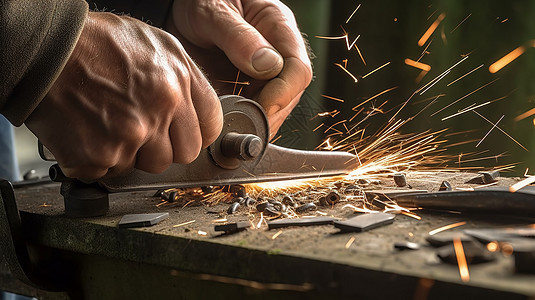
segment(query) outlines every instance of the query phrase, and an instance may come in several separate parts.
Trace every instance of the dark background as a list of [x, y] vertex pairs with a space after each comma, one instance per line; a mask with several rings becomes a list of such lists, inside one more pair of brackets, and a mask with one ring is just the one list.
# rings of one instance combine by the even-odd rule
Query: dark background
[[[442, 137], [449, 140], [448, 144], [475, 140], [465, 145], [447, 147], [447, 153], [454, 156], [463, 153], [482, 152], [470, 158], [493, 156], [506, 153], [497, 159], [491, 159], [460, 164], [462, 167], [475, 166], [493, 167], [513, 163], [519, 163], [512, 174], [521, 175], [535, 160], [531, 152], [535, 151], [535, 128], [532, 116], [520, 121], [514, 121], [515, 117], [535, 107], [535, 49], [531, 47], [522, 55], [497, 73], [491, 74], [488, 69], [491, 64], [514, 49], [535, 39], [535, 1], [430, 1], [323, 1], [287, 0], [286, 4], [294, 10], [301, 30], [306, 33], [316, 56], [314, 60], [316, 79], [303, 97], [301, 104], [280, 132], [282, 136], [277, 143], [304, 148], [312, 148], [322, 141], [324, 135], [310, 132], [322, 122], [331, 123], [350, 118], [353, 114], [352, 107], [378, 93], [394, 86], [398, 88], [366, 104], [367, 109], [389, 100], [385, 108], [394, 110], [370, 118], [364, 125], [370, 133], [384, 125], [401, 104], [417, 89], [469, 54], [469, 58], [423, 95], [414, 97], [399, 117], [406, 118], [414, 115], [432, 101], [421, 101], [437, 94], [446, 94], [403, 128], [403, 132], [419, 132], [429, 129], [436, 130], [450, 128]], [[418, 85], [415, 80], [421, 70], [405, 65], [405, 58], [417, 60], [425, 48], [417, 45], [419, 39], [440, 13], [446, 13], [445, 18], [431, 37], [432, 41], [422, 61], [433, 68]], [[474, 147], [493, 126], [472, 112], [444, 121], [440, 119], [472, 104], [480, 104], [503, 96], [507, 98], [476, 110], [494, 123], [504, 114], [499, 126], [531, 151], [527, 152], [495, 128], [478, 147]], [[343, 36], [341, 25], [349, 32], [350, 42], [359, 34], [358, 45], [368, 65], [363, 64], [354, 48], [348, 52], [345, 41], [319, 39], [314, 36]], [[342, 59], [348, 59], [347, 68], [355, 75], [364, 75], [387, 62], [391, 64], [357, 83], [333, 63], [342, 63]], [[433, 116], [434, 112], [497, 78], [494, 83]], [[310, 119], [316, 112], [338, 109], [341, 113], [333, 119], [325, 118]], [[485, 65], [463, 79], [447, 87], [446, 85], [481, 64]], [[342, 103], [323, 98], [321, 93], [346, 100]], [[345, 23], [358, 4], [363, 4], [349, 22]], [[454, 28], [469, 15], [468, 19], [456, 29]], [[469, 130], [466, 134], [449, 135]], [[456, 161], [449, 166], [458, 166]]]

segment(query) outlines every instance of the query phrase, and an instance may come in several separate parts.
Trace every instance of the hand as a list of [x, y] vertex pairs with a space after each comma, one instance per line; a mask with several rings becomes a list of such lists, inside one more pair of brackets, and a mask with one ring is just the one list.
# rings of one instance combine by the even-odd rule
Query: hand
[[121, 17], [107, 13], [89, 13], [84, 29], [68, 62], [47, 95], [26, 121], [26, 125], [54, 155], [66, 176], [87, 180], [125, 173], [135, 167], [144, 171], [156, 173], [164, 171], [171, 163], [189, 163], [197, 157], [202, 147], [206, 147], [216, 139], [222, 129], [222, 111], [217, 95], [205, 77], [186, 53], [180, 43], [172, 35], [129, 17]]
[[[244, 73], [257, 80], [252, 85], [244, 87], [245, 95], [256, 99], [264, 107], [270, 123], [271, 135], [275, 134], [288, 115], [298, 102], [302, 93], [311, 81], [312, 71], [308, 53], [292, 12], [278, 0], [175, 0], [166, 29], [180, 39], [190, 54], [207, 72], [210, 79], [217, 88], [226, 92], [232, 91], [233, 85], [220, 85], [217, 80], [233, 80], [236, 76], [235, 68], [228, 68], [228, 61]], [[226, 56], [216, 54], [222, 50]], [[221, 50], [213, 50], [214, 45]]]

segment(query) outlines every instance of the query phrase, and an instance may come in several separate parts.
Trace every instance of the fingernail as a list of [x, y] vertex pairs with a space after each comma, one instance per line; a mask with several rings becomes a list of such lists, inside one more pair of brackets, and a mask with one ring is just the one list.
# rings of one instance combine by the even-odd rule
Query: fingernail
[[252, 65], [255, 70], [259, 72], [265, 72], [271, 70], [280, 65], [282, 65], [283, 61], [282, 57], [274, 50], [270, 48], [264, 48], [257, 50], [254, 54], [252, 58]]

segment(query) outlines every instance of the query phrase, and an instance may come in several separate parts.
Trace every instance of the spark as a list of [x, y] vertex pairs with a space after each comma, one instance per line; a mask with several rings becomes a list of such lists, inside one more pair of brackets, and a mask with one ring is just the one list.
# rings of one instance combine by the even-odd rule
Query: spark
[[390, 64], [390, 62], [388, 62], [386, 63], [372, 71], [367, 74], [361, 77], [363, 78], [363, 79], [377, 71], [381, 69]]
[[401, 214], [411, 217], [417, 220], [421, 220], [422, 218], [419, 216], [411, 212], [402, 211]]
[[315, 36], [316, 38], [325, 39], [335, 40], [336, 39], [344, 39], [346, 43], [347, 49], [348, 51], [355, 46], [357, 41], [360, 37], [360, 35], [359, 35], [355, 38], [351, 44], [349, 42], [349, 38], [347, 33], [341, 36], [332, 37], [326, 36]]
[[346, 120], [342, 120], [340, 121], [335, 123], [329, 127], [323, 132], [326, 133], [330, 130], [332, 129], [337, 125], [348, 121]]
[[467, 283], [470, 279], [467, 262], [466, 263], [466, 258], [462, 244], [461, 240], [459, 238], [455, 238], [453, 241], [456, 256], [458, 264], [460, 276], [462, 281]]
[[514, 120], [518, 122], [519, 121], [531, 116], [535, 114], [535, 108], [532, 109], [514, 118]]
[[437, 79], [419, 94], [422, 95], [440, 81], [446, 76], [450, 73], [450, 71], [446, 71], [448, 72], [443, 73], [440, 77], [436, 78]]
[[444, 110], [461, 101], [477, 92], [486, 87], [500, 79], [498, 78], [497, 78], [492, 81], [487, 83], [480, 87], [467, 94], [460, 98], [447, 105], [441, 109], [430, 115], [433, 116]]
[[509, 187], [509, 191], [511, 192], [515, 192], [535, 182], [535, 176], [531, 176], [521, 181], [516, 183]]
[[343, 206], [342, 209], [351, 208], [354, 212], [367, 213], [376, 213], [376, 211], [368, 209], [369, 208], [363, 207], [361, 208], [353, 205], [351, 204], [347, 204]]
[[328, 112], [317, 113], [317, 115], [313, 118], [318, 117], [323, 117], [327, 116], [334, 117], [341, 111], [339, 111], [335, 109], [335, 110]]
[[325, 98], [326, 98], [340, 102], [343, 102], [341, 103], [346, 102], [342, 99], [337, 98], [330, 96], [329, 96], [322, 94], [321, 96]]
[[326, 141], [323, 143], [327, 145], [322, 149], [330, 151], [333, 150], [333, 147], [330, 143], [330, 138], [326, 139], [328, 140], [324, 140]]
[[189, 221], [182, 223], [174, 225], [173, 224], [173, 228], [185, 226], [191, 224], [195, 222], [195, 220], [190, 220], [192, 221]]
[[236, 89], [237, 85], [239, 80], [240, 72], [239, 68], [238, 70], [234, 86], [233, 91], [232, 95], [233, 94], [234, 96]]
[[418, 42], [418, 46], [423, 46], [439, 25], [445, 17], [446, 16], [445, 13], [441, 13], [437, 18], [431, 25], [423, 35]]
[[489, 101], [483, 103], [475, 106], [473, 106], [474, 104], [461, 110], [454, 114], [443, 118], [440, 120], [444, 121], [448, 119], [452, 118], [465, 113], [479, 108], [503, 99], [507, 98], [507, 96], [505, 96]]
[[274, 139], [270, 141], [270, 143], [274, 143], [280, 139], [281, 137], [282, 139], [282, 135], [280, 135]]
[[526, 47], [524, 46], [519, 46], [519, 47], [509, 53], [491, 65], [489, 67], [489, 72], [491, 73], [495, 73], [497, 72], [517, 58], [521, 55], [526, 51]]
[[470, 71], [453, 81], [446, 85], [448, 86], [448, 87], [458, 81], [472, 73], [484, 66], [484, 64], [481, 64], [481, 65]]
[[502, 116], [492, 127], [487, 133], [479, 142], [475, 147], [477, 148], [483, 141], [491, 132], [494, 128], [496, 128], [498, 123], [503, 119], [504, 115], [502, 115]]
[[272, 236], [271, 239], [274, 240], [280, 235], [284, 232], [281, 230], [280, 230]]
[[346, 242], [345, 247], [347, 249], [349, 249], [354, 242], [356, 238], [354, 237], [356, 236], [353, 236]]
[[429, 232], [429, 235], [433, 235], [443, 231], [447, 230], [467, 224], [466, 223], [466, 221], [462, 221], [462, 222], [455, 223], [443, 226], [433, 230]]
[[361, 4], [359, 4], [353, 12], [346, 21], [345, 23], [347, 24], [353, 16], [361, 6]]
[[[498, 126], [496, 128], [499, 130], [508, 137], [514, 142], [526, 151], [528, 152], [530, 151], [526, 148], [520, 143], [510, 135]], [[493, 124], [492, 122], [482, 115], [476, 111], [472, 111], [482, 118], [491, 124]]]
[[413, 59], [406, 58], [404, 62], [408, 65], [422, 70], [427, 72], [431, 70], [431, 66], [428, 65], [423, 63], [412, 60]]
[[248, 81], [243, 81], [239, 82], [239, 81], [221, 80], [217, 80], [218, 82], [234, 84], [245, 85], [249, 85], [252, 84]]
[[396, 86], [391, 88], [390, 88], [383, 91], [379, 93], [364, 101], [352, 108], [353, 111], [355, 111], [355, 109], [376, 98], [386, 93], [396, 89], [399, 88]]
[[358, 81], [358, 79], [349, 71], [343, 66], [341, 64], [335, 63], [335, 65], [342, 69], [345, 72], [353, 79], [356, 84]]
[[324, 126], [324, 123], [322, 123], [316, 127], [313, 131], [314, 133], [316, 131], [323, 126]]
[[264, 219], [263, 212], [261, 212], [260, 215], [260, 219], [256, 226], [257, 229], [260, 229], [261, 227], [261, 225]]
[[452, 66], [447, 69], [442, 73], [436, 77], [428, 83], [416, 91], [415, 93], [418, 93], [423, 90], [427, 88], [428, 85], [433, 84], [435, 84], [432, 82], [434, 82], [441, 79], [446, 75], [453, 69], [460, 64], [470, 56], [466, 56], [464, 57]]
[[452, 33], [460, 26], [469, 18], [471, 17], [472, 13], [471, 13], [461, 21], [450, 33], [450, 34]]
[[198, 233], [197, 231], [198, 235], [205, 236], [207, 235], [207, 232], [199, 230], [198, 229]]
[[502, 19], [501, 23], [504, 23], [508, 21], [510, 19], [507, 18], [503, 20]]

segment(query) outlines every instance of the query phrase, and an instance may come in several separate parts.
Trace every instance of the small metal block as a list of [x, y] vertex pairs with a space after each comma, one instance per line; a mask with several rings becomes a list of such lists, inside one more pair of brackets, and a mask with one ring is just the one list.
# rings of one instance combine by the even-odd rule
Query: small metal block
[[420, 249], [420, 244], [412, 242], [406, 241], [400, 241], [402, 242], [397, 242], [394, 244], [394, 248], [400, 250], [416, 250]]
[[151, 197], [157, 197], [162, 198], [163, 196], [164, 190], [157, 190], [153, 196]]
[[380, 213], [369, 213], [360, 215], [349, 219], [344, 221], [334, 221], [334, 226], [338, 228], [343, 232], [362, 232], [386, 225], [391, 224], [394, 222], [395, 215], [392, 214], [379, 212]]
[[251, 227], [251, 223], [247, 221], [242, 221], [240, 222], [232, 223], [221, 225], [215, 225], [214, 227], [214, 231], [222, 231], [226, 233], [232, 233], [240, 231], [247, 229]]
[[339, 202], [340, 200], [340, 196], [337, 192], [333, 191], [332, 191], [325, 197], [327, 204], [333, 205]]
[[234, 202], [228, 207], [227, 212], [228, 214], [232, 214], [236, 212], [239, 208], [240, 207], [240, 203], [238, 202]]
[[231, 185], [229, 189], [229, 192], [237, 196], [238, 197], [245, 197], [246, 195], [246, 190], [245, 186], [241, 185]]
[[499, 176], [500, 178], [500, 172], [498, 171], [492, 171], [488, 172], [480, 172], [481, 175], [483, 175], [483, 182], [486, 184], [491, 183], [496, 181]]
[[393, 177], [394, 181], [398, 187], [403, 187], [407, 185], [406, 177], [405, 174], [401, 173], [397, 173], [393, 175]]
[[170, 213], [165, 213], [158, 213], [138, 214], [134, 214], [124, 215], [121, 219], [118, 224], [119, 228], [147, 227], [152, 226], [168, 218]]
[[172, 191], [171, 193], [170, 191], [168, 198], [166, 200], [171, 203], [175, 201], [177, 196], [177, 192], [176, 191]]
[[251, 207], [255, 205], [257, 201], [254, 199], [250, 197], [247, 196], [243, 199], [245, 199], [245, 205], [249, 207]]
[[317, 207], [314, 203], [310, 202], [303, 205], [296, 207], [295, 210], [298, 213], [303, 213], [307, 211], [314, 210], [318, 209], [317, 208]]
[[256, 206], [257, 211], [260, 212], [264, 212], [267, 208], [271, 206], [271, 207], [274, 206], [270, 203], [268, 202], [264, 202], [262, 203], [261, 203], [257, 205]]
[[451, 184], [447, 181], [442, 181], [442, 182], [439, 188], [439, 191], [451, 191], [453, 190]]
[[318, 217], [305, 218], [289, 219], [283, 219], [271, 221], [267, 222], [269, 229], [274, 229], [287, 227], [294, 226], [309, 226], [326, 225], [333, 224], [333, 221], [336, 220], [335, 218], [323, 216]]

